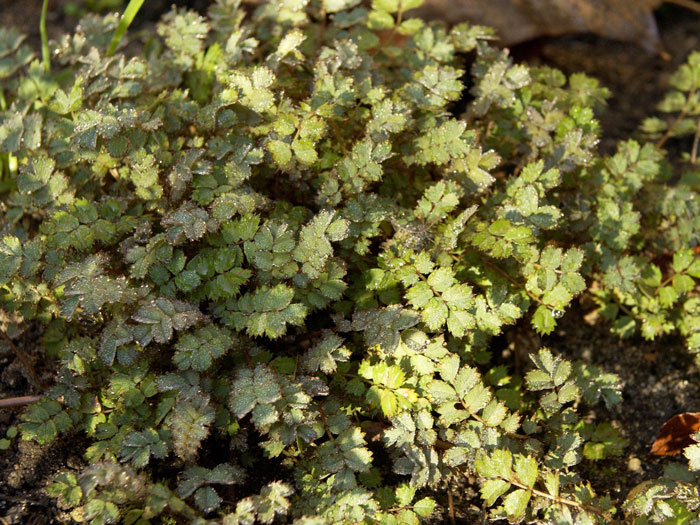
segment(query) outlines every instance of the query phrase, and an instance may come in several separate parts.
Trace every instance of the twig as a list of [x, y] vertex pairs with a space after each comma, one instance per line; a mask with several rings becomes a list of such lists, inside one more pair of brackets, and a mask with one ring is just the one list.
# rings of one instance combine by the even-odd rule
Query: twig
[[385, 47], [390, 45], [392, 41], [396, 35], [397, 29], [402, 23], [403, 11], [403, 7], [399, 1], [399, 8], [394, 26], [392, 29], [390, 34], [384, 44]]
[[571, 500], [550, 494], [533, 488], [529, 488], [528, 486], [513, 479], [503, 478], [506, 481], [519, 488], [530, 491], [535, 495], [549, 499], [561, 505], [565, 505], [582, 509], [595, 514], [604, 518], [610, 523], [617, 522], [610, 514], [598, 508], [573, 500]]
[[530, 292], [520, 283], [503, 269], [484, 258], [479, 256], [480, 261], [484, 264], [490, 268], [503, 276], [508, 280], [514, 285], [523, 289], [526, 293], [534, 302], [544, 306], [544, 304], [541, 299], [540, 299]]
[[456, 521], [453, 503], [453, 499], [451, 487], [448, 487], [448, 513], [450, 520], [451, 525], [456, 525]]
[[243, 348], [243, 354], [247, 364], [250, 369], [254, 368], [252, 361], [248, 352], [246, 348]]
[[0, 330], [0, 338], [4, 339], [8, 344], [17, 357], [24, 372], [28, 375], [27, 379], [34, 383], [34, 386], [44, 391], [46, 387], [37, 374], [28, 356], [14, 344], [12, 340], [4, 331]]
[[[657, 142], [655, 146], [657, 150], [661, 149], [666, 142], [671, 136], [673, 132], [675, 127], [681, 120], [687, 116], [688, 109], [684, 108], [671, 123], [664, 134]], [[695, 92], [691, 92], [690, 98]]]
[[329, 438], [331, 442], [335, 442], [335, 439], [327, 423], [326, 417], [321, 405], [317, 405], [318, 410], [321, 421], [326, 433]]
[[694, 0], [666, 0], [666, 3], [674, 4], [685, 8], [700, 14], [700, 3]]
[[31, 395], [29, 396], [24, 396], [0, 399], [0, 408], [7, 408], [18, 407], [34, 403], [40, 400], [42, 396]]
[[695, 164], [697, 159], [698, 148], [698, 144], [700, 141], [700, 118], [697, 123], [692, 147], [691, 156], [690, 160], [691, 164]]
[[663, 61], [668, 62], [672, 59], [672, 56], [664, 49], [663, 44], [659, 43], [657, 47], [657, 51], [659, 56]]

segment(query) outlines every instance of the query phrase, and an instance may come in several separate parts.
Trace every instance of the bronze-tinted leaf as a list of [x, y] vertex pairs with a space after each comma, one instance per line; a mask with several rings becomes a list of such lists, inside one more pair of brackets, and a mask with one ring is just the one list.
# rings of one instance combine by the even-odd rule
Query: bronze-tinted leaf
[[691, 436], [699, 430], [700, 426], [700, 412], [686, 413], [676, 415], [664, 423], [660, 429], [656, 439], [652, 446], [650, 453], [653, 455], [673, 455], [681, 453], [684, 448], [695, 443]]

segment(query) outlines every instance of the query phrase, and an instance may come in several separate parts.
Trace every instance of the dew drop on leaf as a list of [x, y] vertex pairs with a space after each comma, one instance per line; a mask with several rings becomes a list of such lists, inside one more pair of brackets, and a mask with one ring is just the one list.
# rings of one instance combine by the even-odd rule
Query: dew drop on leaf
[[556, 309], [551, 311], [551, 314], [553, 318], [558, 319], [562, 318], [564, 314], [564, 311], [558, 310]]

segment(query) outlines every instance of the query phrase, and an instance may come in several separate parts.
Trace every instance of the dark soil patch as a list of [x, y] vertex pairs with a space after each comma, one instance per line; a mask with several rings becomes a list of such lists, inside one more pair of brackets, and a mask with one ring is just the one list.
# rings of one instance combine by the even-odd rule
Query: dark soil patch
[[58, 508], [54, 499], [48, 496], [45, 491], [46, 484], [59, 472], [69, 470], [79, 470], [84, 464], [76, 452], [83, 449], [82, 442], [88, 442], [76, 434], [42, 447], [34, 442], [16, 440], [10, 452], [0, 456], [0, 513], [5, 523], [35, 525], [73, 523], [68, 513]]
[[[0, 515], [3, 525], [25, 524], [34, 525], [72, 523], [70, 517], [56, 506], [55, 501], [46, 494], [45, 487], [58, 472], [66, 470], [79, 470], [84, 464], [80, 451], [84, 450], [88, 442], [84, 436], [76, 434], [43, 446], [33, 441], [25, 441], [17, 437], [11, 440], [10, 449], [0, 452]], [[0, 341], [0, 399], [4, 399], [41, 393], [41, 389], [34, 381], [45, 382], [53, 375], [52, 363], [39, 355], [40, 349], [35, 343], [35, 334], [24, 333], [14, 337], [16, 348], [24, 356], [21, 361], [29, 365], [24, 367], [16, 357], [15, 350], [9, 347], [4, 341]], [[19, 415], [23, 408], [13, 409], [0, 409], [0, 437], [5, 438], [8, 429], [20, 423]], [[0, 314], [0, 328], [4, 328], [3, 316]]]
[[623, 436], [629, 440], [629, 444], [619, 461], [603, 462], [597, 469], [591, 462], [592, 484], [596, 477], [604, 483], [595, 488], [613, 491], [613, 496], [624, 498], [630, 489], [642, 481], [660, 476], [667, 459], [649, 456], [649, 450], [661, 425], [675, 414], [697, 410], [700, 405], [700, 372], [680, 337], [665, 337], [652, 342], [637, 338], [621, 340], [612, 335], [602, 322], [592, 326], [582, 321], [584, 313], [579, 309], [574, 309], [564, 317], [560, 328], [551, 336], [543, 340], [543, 344], [571, 359], [595, 364], [605, 371], [617, 374], [623, 382], [622, 402], [608, 411], [601, 403], [586, 417], [598, 423], [609, 421], [622, 431]]
[[[666, 420], [679, 413], [698, 410], [700, 406], [700, 372], [679, 337], [668, 337], [651, 342], [636, 338], [621, 340], [612, 334], [603, 322], [590, 323], [581, 321], [586, 313], [579, 305], [568, 311], [553, 334], [542, 338], [537, 346], [549, 348], [555, 355], [560, 355], [572, 361], [580, 361], [600, 367], [603, 371], [617, 374], [623, 381], [622, 402], [609, 410], [601, 403], [583, 414], [585, 421], [596, 424], [609, 422], [619, 429], [629, 443], [622, 456], [596, 462], [584, 459], [581, 465], [583, 474], [598, 495], [609, 494], [616, 502], [622, 502], [631, 489], [643, 481], [659, 477], [669, 459], [648, 455], [659, 428]], [[447, 511], [451, 492], [456, 524], [485, 523], [486, 512], [474, 481], [466, 478], [452, 481], [431, 494], [441, 506], [433, 523], [446, 523], [450, 521]], [[513, 353], [504, 345], [493, 347], [494, 356], [502, 351], [506, 358]], [[532, 363], [522, 363], [527, 370]]]
[[[585, 417], [596, 422], [611, 421], [621, 429], [630, 443], [623, 457], [599, 463], [588, 462], [589, 478], [599, 493], [610, 492], [613, 498], [620, 500], [639, 482], [659, 476], [667, 460], [647, 456], [660, 424], [677, 413], [697, 410], [700, 405], [700, 373], [679, 338], [670, 337], [651, 342], [636, 339], [620, 341], [602, 324], [590, 325], [582, 322], [583, 310], [576, 307], [563, 318], [556, 333], [543, 340], [542, 344], [570, 359], [580, 359], [619, 375], [624, 382], [623, 403], [609, 411], [600, 406]], [[593, 36], [570, 36], [543, 40], [517, 47], [513, 52], [514, 56], [534, 64], [547, 64], [569, 73], [584, 72], [599, 79], [611, 92], [608, 108], [600, 116], [603, 133], [601, 148], [605, 153], [613, 152], [617, 141], [634, 136], [642, 120], [655, 113], [655, 107], [665, 93], [670, 75], [692, 50], [700, 49], [700, 16], [679, 8], [664, 8], [657, 13], [664, 48], [672, 58], [668, 61], [648, 54], [636, 45], [614, 42]], [[43, 490], [57, 472], [68, 469], [79, 470], [83, 464], [84, 437], [72, 435], [46, 446], [14, 439], [9, 450], [0, 452], [0, 522], [9, 524], [38, 524], [71, 523], [70, 519]], [[38, 23], [42, 0], [0, 0], [0, 23], [5, 26], [16, 26], [29, 35], [29, 43], [38, 49], [39, 38]], [[485, 513], [474, 484], [466, 479], [450, 487], [456, 523], [483, 523]], [[0, 353], [0, 399], [38, 393], [25, 377], [13, 354], [7, 351]], [[77, 21], [62, 11], [68, 0], [52, 0], [48, 18], [48, 29], [51, 39], [71, 30]], [[173, 3], [169, 0], [148, 0], [136, 21], [137, 27], [146, 30]], [[18, 412], [0, 408], [0, 439], [10, 426], [18, 424]], [[433, 494], [443, 508], [434, 522], [447, 522], [449, 502], [447, 486]], [[179, 1], [174, 4], [203, 8], [208, 0]], [[36, 354], [37, 372], [51, 374], [43, 358]], [[504, 349], [494, 347], [494, 353]]]

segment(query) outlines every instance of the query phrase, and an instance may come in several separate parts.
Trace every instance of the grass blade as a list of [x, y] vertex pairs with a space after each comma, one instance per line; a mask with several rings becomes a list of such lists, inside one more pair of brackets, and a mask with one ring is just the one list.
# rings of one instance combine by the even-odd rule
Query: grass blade
[[48, 0], [43, 0], [43, 1], [40, 19], [40, 35], [41, 39], [42, 61], [45, 73], [50, 73], [50, 56], [46, 26], [46, 19], [48, 7]]
[[112, 56], [121, 40], [144, 2], [144, 0], [131, 0], [124, 11], [107, 50], [107, 56]]

